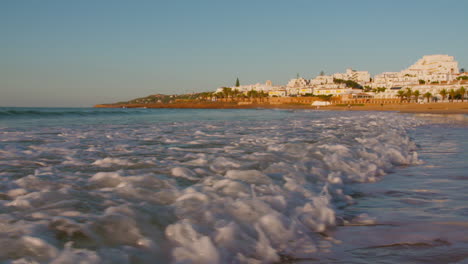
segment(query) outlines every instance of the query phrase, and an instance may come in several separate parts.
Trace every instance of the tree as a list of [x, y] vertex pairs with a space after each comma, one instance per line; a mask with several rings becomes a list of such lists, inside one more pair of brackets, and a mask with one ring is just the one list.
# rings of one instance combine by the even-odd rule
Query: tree
[[356, 82], [351, 80], [347, 80], [335, 78], [333, 78], [333, 82], [339, 84], [345, 84], [346, 87], [348, 87], [356, 89], [363, 89], [363, 88], [360, 84]]
[[415, 102], [419, 102], [418, 101], [420, 95], [420, 91], [418, 90], [415, 91], [411, 94], [414, 96], [415, 100]]
[[233, 89], [231, 92], [231, 97], [232, 99], [242, 97], [243, 93], [241, 92], [237, 89]]
[[463, 69], [462, 67], [460, 70], [460, 73], [464, 73], [465, 71], [464, 67]]
[[403, 90], [399, 90], [397, 93], [397, 97], [401, 98], [400, 99], [400, 102], [402, 102], [404, 97], [405, 97], [405, 92]]
[[322, 76], [326, 75], [324, 74], [326, 73], [322, 70], [323, 71], [320, 71], [319, 75]]
[[424, 96], [425, 99], [426, 97], [428, 104], [430, 99], [431, 99], [432, 95], [430, 92], [426, 92], [423, 96]]
[[269, 96], [268, 93], [264, 92], [265, 91], [260, 91], [259, 94], [260, 99], [263, 103], [265, 97], [266, 98]]
[[444, 101], [448, 94], [447, 90], [445, 89], [441, 89], [443, 90], [439, 91], [439, 93], [442, 97], [442, 101]]
[[251, 90], [247, 92], [247, 96], [250, 98], [257, 98], [258, 96], [258, 92], [255, 90]]
[[222, 98], [226, 98], [227, 99], [231, 97], [232, 93], [232, 89], [228, 87], [223, 87], [222, 90]]
[[453, 102], [457, 93], [456, 92], [454, 89], [450, 89], [449, 93], [448, 91], [451, 101]]
[[464, 98], [466, 93], [466, 90], [463, 86], [461, 87], [456, 91], [460, 94], [462, 102], [464, 102]]
[[239, 87], [240, 85], [239, 78], [236, 79], [235, 87]]
[[411, 98], [413, 94], [412, 89], [410, 88], [406, 88], [406, 91], [404, 91], [404, 95], [407, 101], [410, 102], [411, 102]]
[[418, 81], [420, 85], [422, 85], [426, 83], [425, 80], [420, 79], [419, 81]]

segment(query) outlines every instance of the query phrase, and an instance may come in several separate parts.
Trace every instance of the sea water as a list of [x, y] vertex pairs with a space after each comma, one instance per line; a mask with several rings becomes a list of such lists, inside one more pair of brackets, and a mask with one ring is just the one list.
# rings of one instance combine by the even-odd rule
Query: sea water
[[468, 185], [468, 124], [466, 115], [438, 116], [375, 112], [348, 112], [273, 110], [260, 109], [240, 110], [27, 108], [0, 108], [0, 262], [9, 263], [464, 263], [468, 258], [468, 199], [466, 192]]

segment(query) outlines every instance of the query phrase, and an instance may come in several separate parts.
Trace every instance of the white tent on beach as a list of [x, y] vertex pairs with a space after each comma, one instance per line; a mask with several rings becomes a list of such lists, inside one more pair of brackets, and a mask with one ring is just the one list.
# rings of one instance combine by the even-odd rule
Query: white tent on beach
[[324, 106], [331, 105], [331, 103], [326, 101], [315, 101], [310, 105], [315, 106]]

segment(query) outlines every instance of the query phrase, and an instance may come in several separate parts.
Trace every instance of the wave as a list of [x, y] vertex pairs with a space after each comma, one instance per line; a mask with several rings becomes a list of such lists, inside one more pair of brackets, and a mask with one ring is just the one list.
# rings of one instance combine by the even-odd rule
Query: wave
[[83, 108], [4, 108], [0, 108], [0, 118], [12, 118], [21, 117], [25, 118], [30, 117], [55, 117], [78, 116], [87, 116], [85, 117], [94, 116], [121, 115], [142, 114], [151, 112], [146, 109], [105, 109]]

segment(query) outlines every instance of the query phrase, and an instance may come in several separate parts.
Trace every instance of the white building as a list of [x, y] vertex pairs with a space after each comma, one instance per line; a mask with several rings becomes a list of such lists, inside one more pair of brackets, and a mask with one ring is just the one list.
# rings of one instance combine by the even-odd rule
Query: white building
[[309, 94], [309, 95], [313, 94], [314, 90], [313, 88], [309, 87], [302, 87], [304, 88], [300, 88], [298, 92], [299, 95], [305, 95]]
[[426, 55], [421, 59], [407, 69], [401, 73], [407, 74], [405, 73], [416, 75], [425, 75], [446, 74], [459, 74], [458, 66], [458, 62], [454, 60], [454, 56], [442, 55]]
[[[458, 63], [453, 56], [443, 55], [428, 55], [421, 57], [417, 62], [406, 69], [399, 72], [385, 72], [375, 75], [372, 81], [369, 71], [357, 71], [349, 68], [343, 73], [336, 73], [332, 75], [320, 75], [311, 80], [307, 80], [302, 78], [291, 79], [286, 86], [274, 86], [270, 80], [264, 84], [260, 83], [248, 85], [242, 85], [238, 87], [229, 87], [232, 89], [236, 89], [244, 93], [254, 90], [260, 92], [262, 91], [267, 93], [271, 96], [294, 96], [310, 94], [321, 95], [335, 95], [355, 94], [363, 91], [359, 89], [347, 88], [345, 83], [335, 83], [334, 79], [350, 80], [358, 83], [363, 86], [369, 85], [374, 88], [381, 87], [388, 88], [383, 92], [379, 92], [375, 94], [375, 98], [395, 98], [399, 89], [411, 88], [414, 90], [419, 89], [421, 94], [429, 92], [435, 95], [439, 93], [441, 89], [450, 89], [457, 77], [461, 76], [458, 69]], [[216, 92], [222, 92], [223, 88], [218, 88]], [[462, 84], [462, 80], [460, 80], [456, 89]]]
[[268, 92], [268, 95], [271, 97], [286, 97], [287, 95], [287, 91], [284, 89], [278, 89], [276, 90], [272, 90]]
[[315, 78], [310, 80], [309, 84], [313, 85], [317, 85], [332, 84], [333, 82], [333, 76], [325, 75], [320, 75]]
[[426, 55], [408, 68], [399, 72], [386, 72], [376, 75], [372, 84], [372, 87], [386, 87], [388, 88], [398, 86], [415, 85], [419, 84], [420, 80], [426, 83], [448, 82], [453, 81], [459, 72], [458, 67], [458, 62], [455, 61], [453, 56], [443, 55]]
[[336, 89], [315, 89], [314, 92], [315, 95], [329, 95], [338, 96], [350, 94], [362, 93], [362, 90], [360, 89], [346, 88], [338, 88]]
[[[282, 89], [282, 86], [274, 86], [270, 80], [269, 80], [264, 84], [260, 83], [245, 85], [227, 87], [232, 89], [233, 90], [237, 90], [243, 93], [246, 93], [253, 90], [258, 92], [262, 91], [267, 93], [272, 90]], [[221, 92], [223, 91], [223, 87], [221, 87], [216, 90], [216, 93]]]
[[416, 75], [404, 74], [401, 72], [385, 72], [375, 76], [372, 85], [372, 87], [382, 87], [389, 88], [397, 86], [400, 86], [413, 85], [418, 83], [419, 79]]
[[369, 82], [370, 82], [371, 76], [369, 72], [367, 71], [357, 71], [350, 68], [348, 68], [345, 73], [337, 73], [333, 74], [333, 78], [354, 81], [360, 84], [365, 84]]
[[316, 86], [318, 88], [325, 88], [324, 85], [327, 85], [334, 84], [334, 79], [338, 79], [355, 81], [356, 82], [362, 85], [368, 84], [371, 80], [371, 76], [369, 72], [367, 71], [357, 71], [350, 68], [349, 68], [343, 73], [336, 73], [332, 75], [322, 75], [318, 76], [310, 81], [309, 84], [312, 85]]
[[292, 79], [288, 82], [287, 87], [294, 88], [298, 88], [307, 87], [309, 85], [309, 81], [303, 78], [299, 78], [295, 79]]
[[413, 92], [417, 90], [420, 94], [420, 100], [423, 100], [424, 94], [429, 92], [434, 97], [441, 99], [440, 91], [444, 89], [448, 91], [452, 90], [450, 89], [457, 90], [464, 85], [457, 84], [437, 85], [424, 84], [426, 85], [415, 85], [408, 87], [395, 87], [387, 89], [383, 92], [377, 93], [376, 92], [374, 98], [381, 99], [395, 99], [399, 97], [397, 95], [400, 90], [406, 91], [407, 88], [410, 88]]

